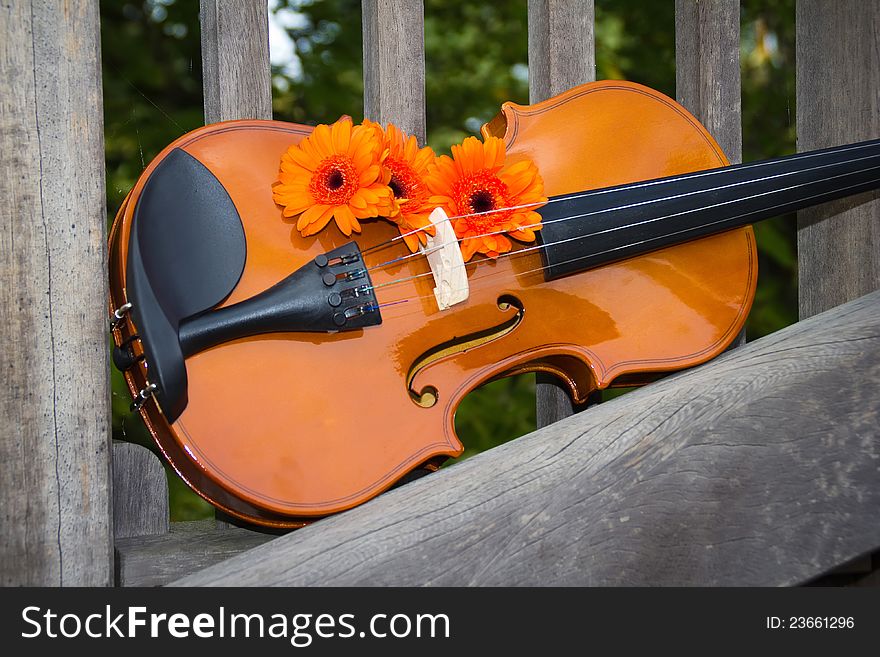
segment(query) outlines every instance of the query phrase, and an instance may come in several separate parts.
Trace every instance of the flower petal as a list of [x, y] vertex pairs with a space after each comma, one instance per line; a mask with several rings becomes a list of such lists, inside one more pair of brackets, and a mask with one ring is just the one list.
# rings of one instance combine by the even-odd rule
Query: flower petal
[[314, 145], [321, 159], [331, 156], [333, 153], [331, 129], [327, 124], [318, 124], [309, 139], [310, 143]]
[[326, 210], [321, 214], [317, 220], [308, 225], [302, 233], [303, 236], [309, 236], [317, 233], [324, 229], [332, 217], [334, 208], [332, 206], [328, 206]]
[[313, 205], [303, 212], [298, 219], [296, 227], [305, 235], [304, 231], [308, 225], [317, 221], [327, 209], [327, 206], [323, 205]]
[[350, 236], [352, 231], [353, 226], [356, 221], [354, 216], [349, 208], [344, 205], [335, 207], [334, 214], [335, 221], [340, 230], [347, 236]]
[[331, 135], [333, 150], [336, 153], [345, 153], [348, 149], [351, 140], [352, 126], [352, 122], [350, 118], [345, 118], [338, 121], [333, 124], [331, 130]]
[[369, 167], [360, 173], [359, 180], [361, 186], [368, 186], [375, 182], [380, 173], [380, 169], [379, 165], [375, 164]]
[[[317, 166], [318, 162], [304, 150], [298, 146], [289, 148], [286, 154], [290, 159], [292, 163], [297, 165], [303, 169], [310, 172], [314, 171], [315, 167]], [[284, 171], [284, 165], [282, 162], [282, 168]]]
[[470, 239], [461, 241], [461, 250], [464, 261], [469, 261], [473, 255], [477, 252], [480, 246], [479, 239]]

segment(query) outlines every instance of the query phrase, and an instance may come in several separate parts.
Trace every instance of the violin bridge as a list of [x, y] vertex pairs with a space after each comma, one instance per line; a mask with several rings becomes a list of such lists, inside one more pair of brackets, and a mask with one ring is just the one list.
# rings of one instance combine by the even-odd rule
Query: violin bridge
[[435, 228], [435, 236], [428, 235], [426, 245], [421, 247], [429, 262], [435, 283], [434, 293], [440, 311], [467, 300], [469, 293], [467, 274], [459, 243], [451, 222], [443, 209], [438, 207], [431, 214], [429, 218]]

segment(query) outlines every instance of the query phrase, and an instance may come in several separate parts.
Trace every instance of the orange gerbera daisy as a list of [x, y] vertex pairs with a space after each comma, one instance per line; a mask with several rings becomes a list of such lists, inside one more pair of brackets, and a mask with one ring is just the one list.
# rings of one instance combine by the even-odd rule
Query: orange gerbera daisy
[[415, 252], [420, 244], [426, 244], [426, 234], [434, 235], [435, 231], [428, 216], [435, 207], [428, 204], [430, 193], [424, 181], [429, 165], [433, 164], [435, 157], [433, 150], [427, 146], [419, 148], [415, 136], [408, 136], [393, 124], [389, 124], [384, 131], [379, 124], [365, 119], [363, 124], [372, 128], [378, 136], [387, 155], [383, 161], [383, 179], [393, 192], [394, 200], [391, 211], [386, 217], [397, 224], [405, 242], [411, 251]]
[[393, 200], [392, 192], [382, 179], [382, 159], [384, 155], [374, 130], [363, 126], [353, 126], [350, 118], [342, 118], [331, 126], [322, 124], [298, 144], [289, 147], [282, 157], [280, 176], [273, 189], [273, 197], [276, 203], [282, 206], [285, 218], [300, 215], [296, 226], [303, 236], [314, 235], [326, 226], [332, 217], [343, 234], [348, 236], [361, 230], [359, 220], [386, 214], [391, 211]]
[[456, 234], [461, 241], [461, 248], [464, 259], [468, 260], [478, 252], [493, 258], [512, 249], [512, 244], [506, 235], [524, 242], [533, 242], [542, 218], [535, 210], [547, 201], [543, 191], [543, 182], [535, 165], [526, 159], [505, 167], [505, 145], [499, 137], [488, 137], [484, 143], [473, 137], [468, 137], [462, 144], [452, 146], [452, 158], [441, 156], [430, 170], [426, 182], [432, 194], [429, 200], [430, 204], [442, 207], [451, 218]]

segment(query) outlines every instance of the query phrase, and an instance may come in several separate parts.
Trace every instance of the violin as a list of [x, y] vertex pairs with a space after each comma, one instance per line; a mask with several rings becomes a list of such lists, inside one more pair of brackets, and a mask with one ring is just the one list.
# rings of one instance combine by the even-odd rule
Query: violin
[[312, 127], [274, 121], [235, 121], [206, 126], [178, 138], [148, 166], [121, 206], [110, 233], [110, 305], [115, 364], [123, 370], [136, 407], [165, 458], [190, 487], [225, 513], [248, 523], [286, 529], [356, 506], [409, 477], [432, 470], [464, 450], [453, 425], [457, 406], [468, 393], [488, 381], [523, 372], [548, 372], [564, 383], [576, 403], [611, 385], [637, 385], [704, 362], [724, 351], [741, 331], [753, 301], [758, 273], [753, 222], [880, 186], [880, 140], [731, 167], [715, 140], [686, 109], [661, 93], [631, 82], [605, 81], [583, 85], [530, 107], [505, 102], [499, 115], [482, 128], [483, 137], [503, 138], [508, 163], [530, 160], [541, 174], [547, 201], [536, 209], [542, 223], [532, 242], [516, 243], [509, 252], [456, 261], [460, 244], [440, 241], [437, 249], [453, 261], [431, 262], [431, 248], [410, 252], [393, 223], [365, 220], [360, 233], [346, 234], [333, 225], [305, 237], [272, 197], [283, 153], [312, 133]]

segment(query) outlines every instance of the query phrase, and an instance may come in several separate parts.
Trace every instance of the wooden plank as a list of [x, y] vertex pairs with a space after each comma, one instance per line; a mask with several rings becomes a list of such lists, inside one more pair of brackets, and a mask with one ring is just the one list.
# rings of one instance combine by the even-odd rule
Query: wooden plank
[[[797, 4], [796, 32], [798, 150], [811, 150], [859, 140], [880, 137], [880, 112], [877, 105], [880, 92], [880, 58], [877, 53], [877, 34], [880, 29], [880, 2], [808, 2]], [[803, 319], [880, 287], [880, 197], [874, 192], [798, 212], [799, 314]], [[837, 569], [825, 578], [829, 582], [854, 576], [859, 570], [871, 572], [871, 560], [869, 556]]]
[[[537, 103], [578, 85], [595, 80], [594, 13], [594, 0], [528, 0], [529, 97], [531, 103]], [[537, 426], [541, 428], [572, 414], [574, 410], [568, 391], [553, 376], [539, 373], [536, 377]]]
[[113, 445], [113, 505], [114, 535], [116, 539], [137, 536], [163, 534], [169, 532], [170, 516], [167, 479], [162, 465], [158, 457], [148, 449], [140, 445], [116, 441]]
[[[732, 164], [742, 163], [742, 133], [740, 47], [740, 0], [717, 0], [710, 2], [695, 0], [676, 0], [675, 7], [676, 65], [676, 99], [699, 120], [716, 140]], [[743, 328], [731, 347], [741, 346], [746, 340], [746, 332]]]
[[272, 119], [272, 112], [268, 33], [268, 8], [265, 0], [240, 0], [233, 2], [218, 0], [200, 0], [200, 10], [205, 122], [210, 123], [239, 119]]
[[3, 383], [0, 398], [0, 585], [109, 585], [112, 575], [110, 484], [109, 368], [107, 342], [106, 220], [98, 5], [85, 0], [62, 3], [5, 3], [0, 13], [0, 184], [0, 365]]
[[741, 92], [740, 59], [740, 0], [714, 0], [710, 2], [695, 0], [675, 0], [676, 56], [676, 99], [697, 118], [717, 141], [732, 164], [740, 163], [742, 159]]
[[175, 583], [183, 585], [783, 585], [801, 583], [880, 546], [880, 291], [726, 353], [708, 364], [665, 379], [387, 493], [365, 505], [297, 531]]
[[[797, 126], [799, 152], [880, 137], [880, 58], [877, 41], [880, 30], [880, 2], [857, 0], [799, 0], [796, 12]], [[798, 216], [799, 306], [801, 318], [807, 317], [880, 288], [880, 193], [875, 191], [801, 211]]]
[[529, 93], [531, 103], [539, 102], [563, 92], [577, 85], [595, 80], [594, 15], [594, 0], [529, 0], [528, 7]]
[[426, 137], [425, 95], [424, 12], [424, 0], [362, 0], [364, 83], [364, 116], [382, 124], [393, 123], [408, 134], [416, 136], [420, 144], [424, 144]]
[[159, 586], [224, 560], [267, 542], [273, 538], [273, 534], [265, 534], [233, 527], [216, 528], [212, 519], [207, 521], [171, 523], [170, 532], [162, 535], [121, 539], [116, 542], [117, 586]]

